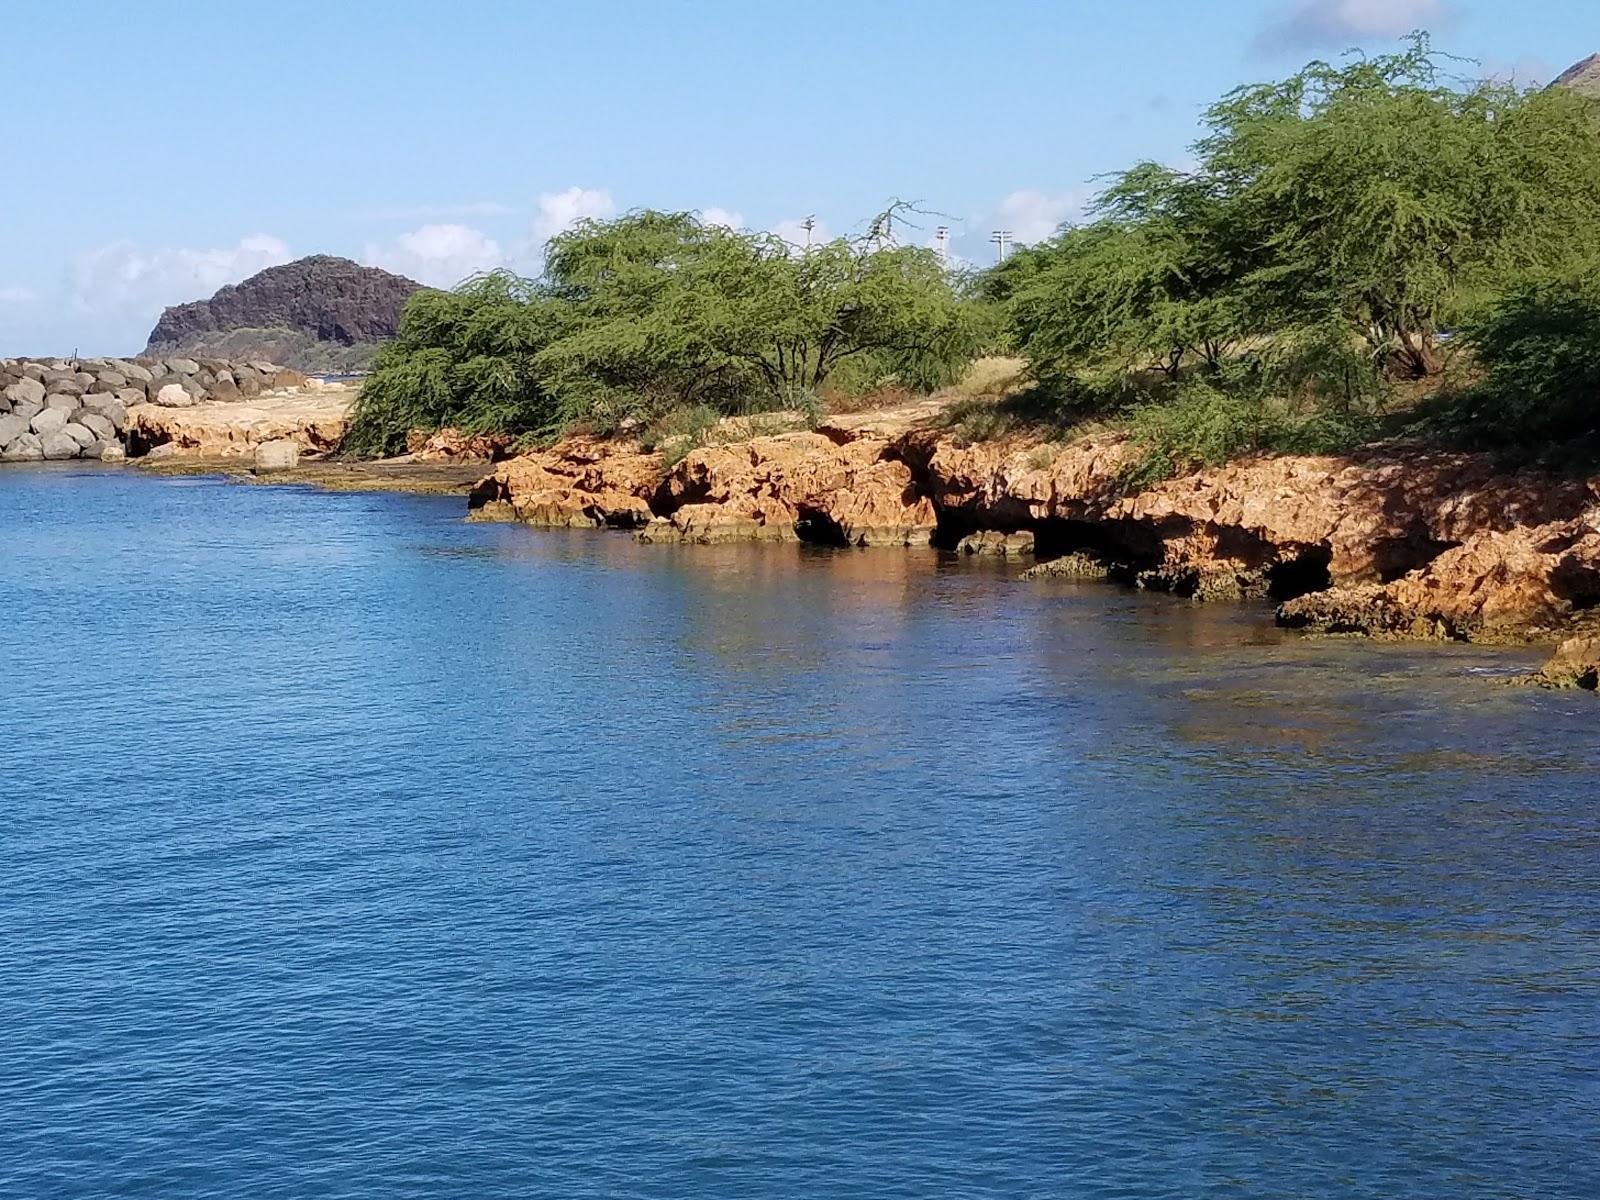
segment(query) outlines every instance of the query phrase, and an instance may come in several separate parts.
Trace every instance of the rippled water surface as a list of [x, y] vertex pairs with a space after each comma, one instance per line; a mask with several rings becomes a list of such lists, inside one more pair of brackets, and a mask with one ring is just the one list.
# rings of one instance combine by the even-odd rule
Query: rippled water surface
[[6, 1196], [437, 1197], [1596, 1197], [1600, 1181], [1600, 703], [1498, 685], [1529, 654], [1292, 639], [1252, 608], [1199, 607], [1101, 586], [1018, 582], [1011, 571], [916, 552], [639, 546], [625, 537], [462, 524], [460, 500], [326, 494], [104, 471], [0, 470], [0, 1193]]

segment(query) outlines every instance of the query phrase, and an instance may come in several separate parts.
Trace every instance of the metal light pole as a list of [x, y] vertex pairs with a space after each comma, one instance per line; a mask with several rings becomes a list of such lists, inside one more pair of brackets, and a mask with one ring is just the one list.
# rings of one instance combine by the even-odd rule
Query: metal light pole
[[1013, 241], [1012, 231], [1004, 229], [998, 229], [993, 231], [989, 240], [997, 246], [997, 263], [1003, 262], [1008, 255], [1009, 249]]
[[816, 223], [814, 215], [808, 215], [801, 223], [802, 227], [805, 231], [806, 235], [806, 249], [810, 250], [812, 243], [812, 236]]
[[938, 255], [942, 266], [948, 268], [949, 262], [949, 252], [948, 248], [949, 234], [949, 227], [940, 225], [937, 229], [935, 234]]

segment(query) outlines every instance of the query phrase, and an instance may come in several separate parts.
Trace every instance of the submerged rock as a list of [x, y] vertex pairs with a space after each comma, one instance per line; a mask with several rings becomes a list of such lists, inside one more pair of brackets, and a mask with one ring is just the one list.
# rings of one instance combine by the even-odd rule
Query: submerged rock
[[957, 550], [965, 556], [1030, 557], [1035, 553], [1035, 535], [1029, 530], [1007, 533], [985, 530], [967, 536], [958, 543]]
[[1031, 580], [1035, 579], [1058, 578], [1085, 580], [1106, 580], [1112, 575], [1112, 567], [1104, 561], [1088, 553], [1075, 552], [1037, 564], [1023, 572], [1021, 578]]

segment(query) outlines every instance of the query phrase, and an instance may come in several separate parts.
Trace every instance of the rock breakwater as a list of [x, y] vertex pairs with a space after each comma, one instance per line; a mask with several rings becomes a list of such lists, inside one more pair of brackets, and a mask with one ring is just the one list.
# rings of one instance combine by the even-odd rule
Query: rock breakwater
[[141, 408], [180, 409], [256, 396], [271, 390], [306, 385], [306, 377], [265, 362], [238, 363], [181, 358], [0, 359], [0, 461], [19, 462], [85, 458], [118, 460], [123, 457], [139, 425], [136, 415]]

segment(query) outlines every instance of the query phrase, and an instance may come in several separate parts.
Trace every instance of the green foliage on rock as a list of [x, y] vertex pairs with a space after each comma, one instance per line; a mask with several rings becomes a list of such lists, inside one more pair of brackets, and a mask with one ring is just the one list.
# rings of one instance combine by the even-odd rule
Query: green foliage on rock
[[910, 389], [930, 389], [951, 381], [970, 360], [982, 334], [981, 323], [933, 252], [875, 237], [800, 249], [770, 234], [739, 232], [703, 223], [692, 214], [642, 211], [604, 222], [587, 222], [549, 243], [545, 277], [537, 283], [499, 274], [470, 282], [455, 292], [420, 294], [408, 308], [399, 340], [381, 356], [359, 402], [349, 446], [361, 453], [395, 449], [408, 429], [443, 425], [525, 432], [582, 424], [605, 431], [629, 420], [644, 424], [679, 406], [731, 413], [785, 408], [847, 376], [858, 382], [891, 377]]

